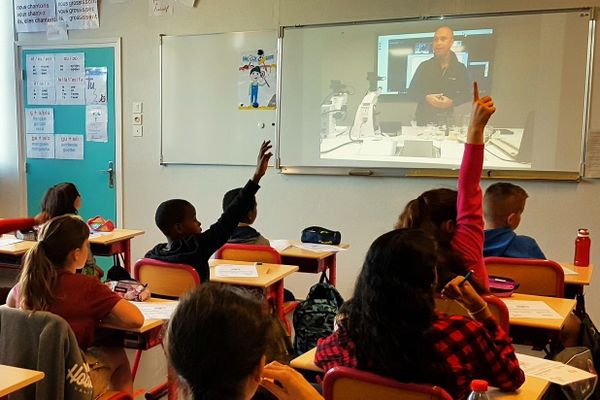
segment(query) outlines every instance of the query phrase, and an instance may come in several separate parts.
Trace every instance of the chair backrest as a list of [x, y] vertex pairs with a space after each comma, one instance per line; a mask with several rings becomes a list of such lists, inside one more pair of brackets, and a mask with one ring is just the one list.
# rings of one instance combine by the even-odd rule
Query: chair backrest
[[200, 284], [200, 278], [197, 271], [191, 266], [184, 264], [178, 264], [165, 262], [148, 258], [142, 258], [137, 261], [134, 266], [134, 278], [142, 283], [147, 284], [152, 295], [159, 297], [177, 298]]
[[84, 366], [85, 359], [77, 344], [77, 340], [68, 323], [57, 315], [44, 311], [28, 312], [6, 307], [0, 307], [0, 364], [40, 371], [44, 372], [45, 378], [33, 385], [28, 386], [10, 395], [10, 399], [63, 399], [80, 400], [92, 398], [93, 389], [89, 375]]
[[556, 297], [563, 297], [564, 291], [564, 272], [561, 266], [554, 261], [550, 260], [495, 257], [487, 257], [484, 259], [488, 275], [510, 278], [517, 282], [519, 286], [516, 292], [526, 294], [538, 295]]
[[269, 246], [240, 244], [227, 243], [217, 251], [216, 256], [217, 259], [221, 259], [241, 261], [258, 262], [276, 264], [281, 264], [281, 256], [275, 249]]
[[[507, 333], [509, 332], [510, 323], [509, 322], [509, 315], [507, 307], [505, 303], [497, 297], [492, 295], [483, 295], [482, 297], [487, 303], [490, 311], [501, 328]], [[461, 315], [470, 317], [466, 309], [461, 306], [457, 301], [440, 297], [439, 295], [436, 295], [435, 300], [436, 309], [449, 315]]]
[[447, 392], [438, 386], [421, 384], [401, 383], [393, 379], [380, 376], [372, 373], [344, 367], [334, 367], [325, 374], [323, 385], [325, 400], [362, 400], [366, 399], [373, 400], [451, 400], [452, 398]]

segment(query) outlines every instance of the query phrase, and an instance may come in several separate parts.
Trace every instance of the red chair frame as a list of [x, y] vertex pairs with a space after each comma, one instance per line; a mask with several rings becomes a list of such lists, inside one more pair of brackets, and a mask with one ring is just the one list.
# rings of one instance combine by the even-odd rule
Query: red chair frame
[[[413, 392], [416, 394], [422, 394], [432, 400], [452, 400], [452, 397], [442, 388], [434, 385], [407, 383], [402, 383], [390, 378], [384, 377], [373, 373], [345, 367], [334, 367], [328, 371], [325, 375], [323, 383], [325, 400], [334, 400], [334, 386], [336, 382], [341, 379], [346, 379], [355, 380], [371, 384], [409, 392]], [[372, 400], [381, 400], [371, 397], [368, 398]]]

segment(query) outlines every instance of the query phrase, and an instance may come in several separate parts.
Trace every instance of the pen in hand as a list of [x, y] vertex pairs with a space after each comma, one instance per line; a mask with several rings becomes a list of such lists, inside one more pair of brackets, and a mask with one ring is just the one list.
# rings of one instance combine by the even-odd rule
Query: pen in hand
[[469, 270], [465, 275], [463, 279], [458, 285], [460, 287], [464, 286], [464, 284], [468, 281], [470, 277], [473, 273], [473, 270]]

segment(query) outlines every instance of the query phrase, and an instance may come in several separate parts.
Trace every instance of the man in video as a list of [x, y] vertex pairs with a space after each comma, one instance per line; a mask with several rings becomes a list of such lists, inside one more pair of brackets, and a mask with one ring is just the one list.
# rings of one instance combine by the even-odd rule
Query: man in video
[[452, 115], [454, 107], [469, 101], [469, 85], [470, 81], [466, 66], [458, 61], [456, 54], [450, 50], [454, 41], [452, 29], [446, 26], [442, 26], [435, 31], [432, 46], [434, 56], [419, 65], [410, 84], [408, 92], [412, 99], [418, 102], [415, 114], [415, 118], [418, 125], [425, 125], [429, 123], [440, 124], [448, 124], [448, 120]]

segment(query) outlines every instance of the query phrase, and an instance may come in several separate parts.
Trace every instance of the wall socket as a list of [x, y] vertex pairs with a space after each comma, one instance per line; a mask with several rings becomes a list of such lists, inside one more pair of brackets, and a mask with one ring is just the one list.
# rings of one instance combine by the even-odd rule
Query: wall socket
[[136, 137], [142, 137], [143, 135], [143, 125], [134, 125], [133, 128], [133, 136]]
[[133, 113], [132, 116], [132, 124], [135, 125], [140, 125], [143, 123], [143, 119], [142, 114], [138, 113]]
[[143, 103], [141, 102], [133, 102], [132, 105], [132, 112], [135, 113], [142, 113], [143, 111]]

